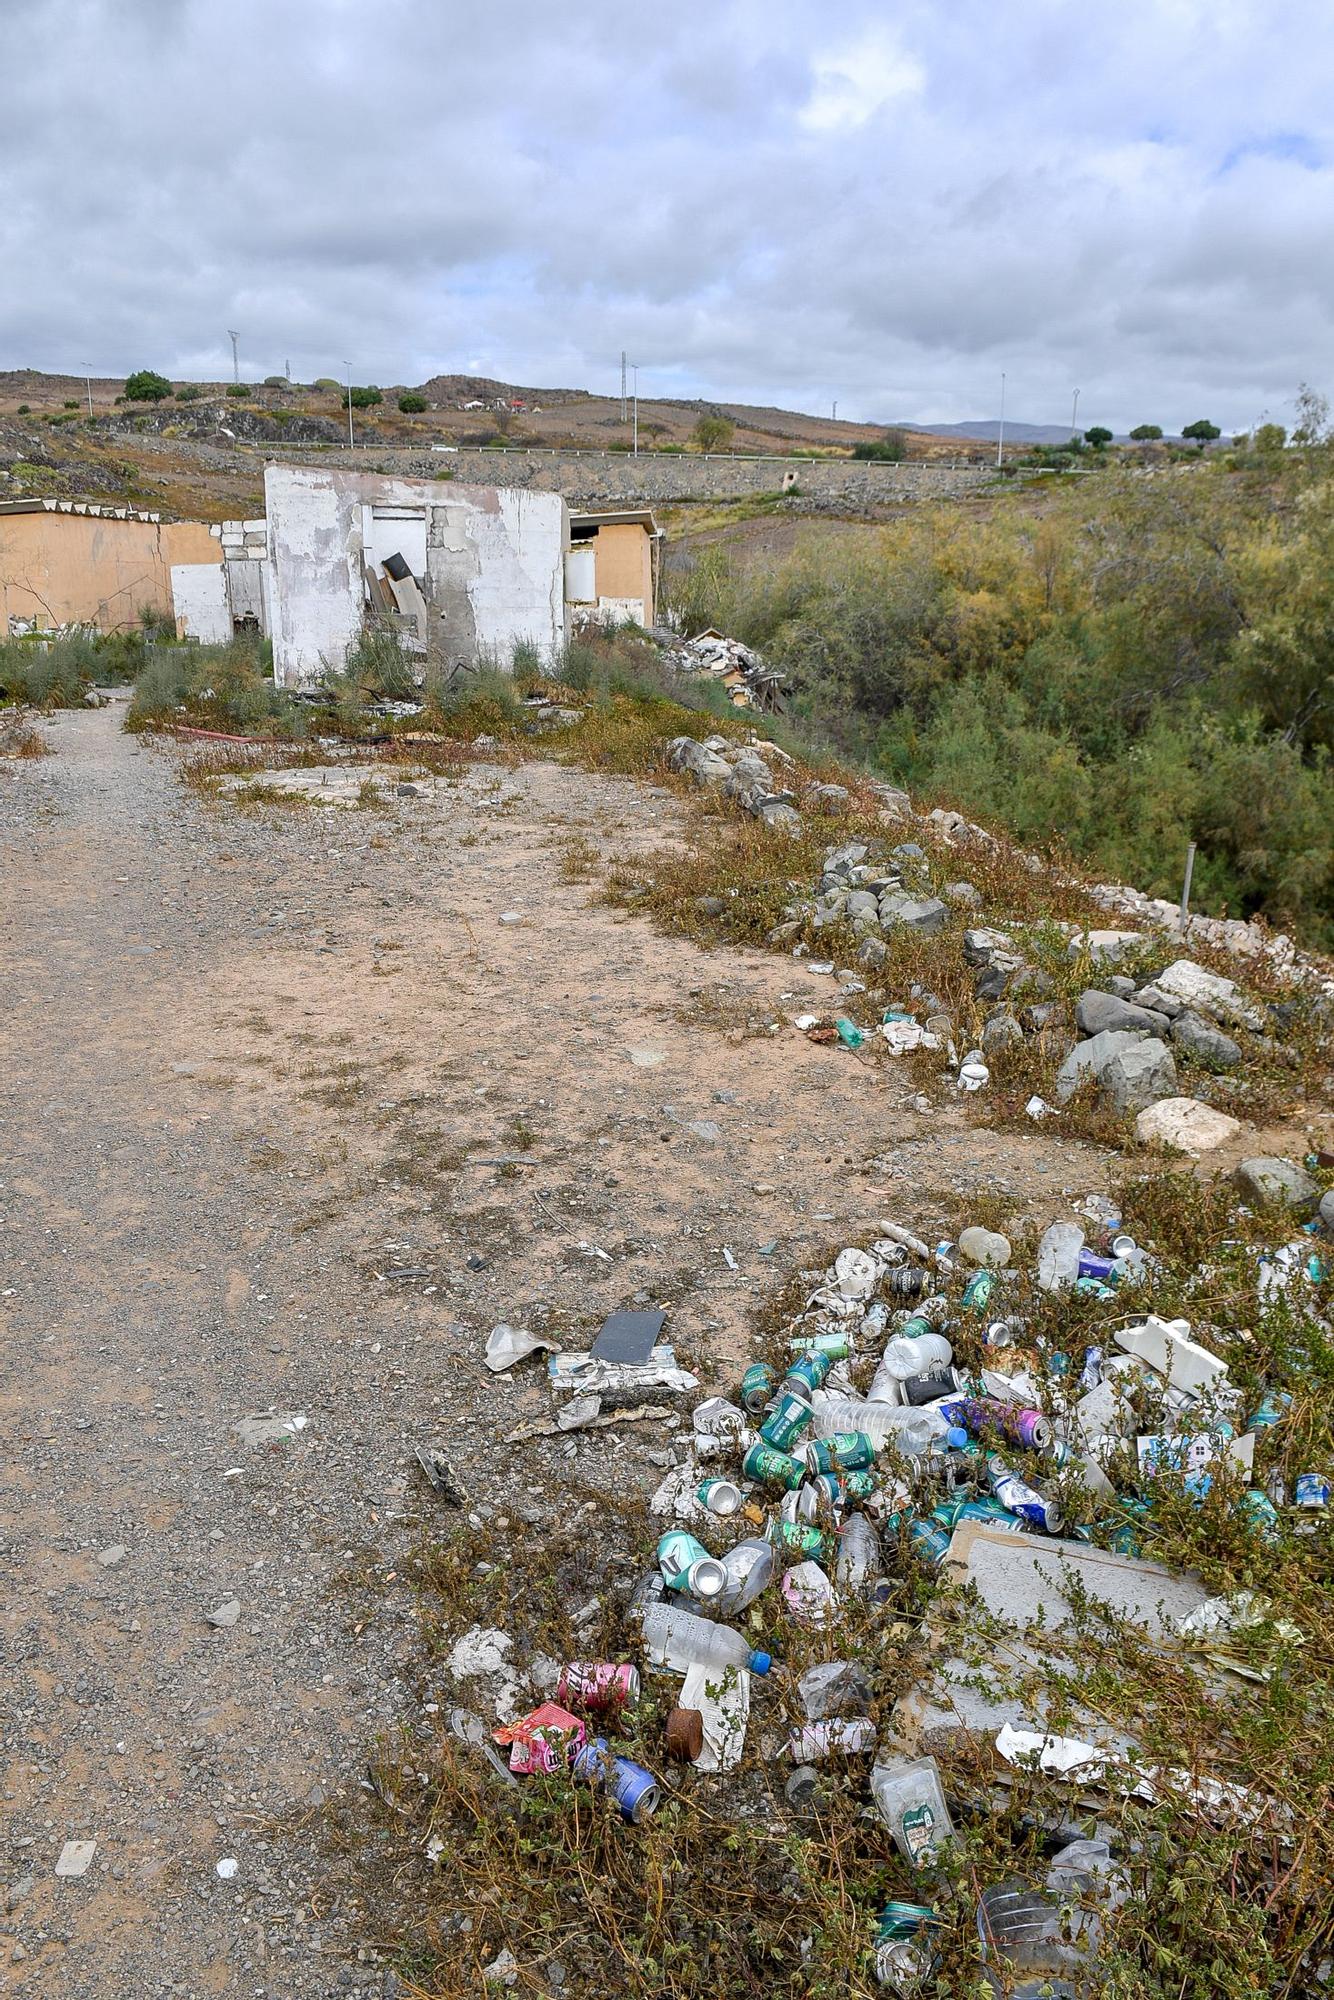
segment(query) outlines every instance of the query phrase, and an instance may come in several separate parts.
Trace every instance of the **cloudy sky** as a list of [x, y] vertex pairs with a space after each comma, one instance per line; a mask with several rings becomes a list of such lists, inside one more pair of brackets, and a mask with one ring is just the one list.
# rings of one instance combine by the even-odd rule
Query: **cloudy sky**
[[461, 369], [532, 384], [616, 388], [622, 346], [641, 366], [641, 392], [771, 402], [875, 420], [995, 416], [1003, 370], [1011, 416], [1064, 422], [1078, 385], [1080, 422], [1180, 424], [1205, 414], [1230, 430], [1285, 416], [1300, 380], [1334, 391], [1334, 16], [1326, 0], [683, 0], [614, 0], [0, 0], [0, 365], [215, 376], [231, 369], [226, 328], [239, 327], [246, 374], [343, 372], [388, 384]]

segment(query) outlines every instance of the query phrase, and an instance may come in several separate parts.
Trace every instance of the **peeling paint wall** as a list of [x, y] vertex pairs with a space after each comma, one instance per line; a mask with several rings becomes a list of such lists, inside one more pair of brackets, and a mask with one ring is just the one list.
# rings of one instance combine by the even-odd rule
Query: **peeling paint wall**
[[207, 643], [222, 643], [231, 639], [233, 631], [224, 564], [202, 564], [172, 565], [171, 584], [177, 637]]
[[178, 564], [218, 564], [220, 552], [205, 523], [166, 523], [61, 512], [27, 511], [0, 514], [0, 639], [8, 634], [11, 619], [50, 630], [68, 624], [88, 624], [105, 631], [135, 627], [142, 609], [172, 613], [171, 566]]
[[265, 476], [270, 555], [275, 678], [279, 685], [303, 685], [343, 666], [348, 648], [362, 627], [367, 599], [366, 570], [401, 552], [415, 576], [424, 549], [424, 574], [418, 577], [427, 606], [430, 651], [446, 661], [491, 659], [508, 668], [515, 643], [528, 640], [548, 660], [564, 645], [563, 555], [568, 542], [568, 511], [559, 495], [405, 480], [339, 470], [270, 465]]

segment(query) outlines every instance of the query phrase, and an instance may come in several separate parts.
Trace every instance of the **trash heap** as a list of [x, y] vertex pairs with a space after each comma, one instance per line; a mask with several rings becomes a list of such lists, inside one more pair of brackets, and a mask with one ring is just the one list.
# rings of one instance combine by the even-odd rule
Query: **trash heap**
[[675, 671], [688, 675], [706, 674], [722, 682], [734, 707], [776, 712], [782, 705], [783, 675], [767, 665], [754, 650], [710, 627], [686, 641], [672, 634], [664, 639], [664, 652]]
[[[927, 1991], [933, 1967], [931, 1873], [955, 1836], [946, 1779], [934, 1754], [922, 1754], [931, 1718], [986, 1738], [997, 1770], [1060, 1772], [1106, 1801], [1183, 1795], [1282, 1843], [1282, 1815], [1240, 1788], [1145, 1764], [1089, 1721], [1090, 1740], [1038, 1727], [1002, 1686], [979, 1695], [963, 1677], [940, 1699], [934, 1648], [922, 1693], [898, 1704], [887, 1728], [872, 1717], [871, 1656], [845, 1636], [892, 1619], [904, 1567], [975, 1583], [985, 1607], [1056, 1625], [1070, 1615], [1050, 1574], [1073, 1571], [1090, 1591], [1146, 1626], [1167, 1619], [1170, 1640], [1212, 1668], [1242, 1670], [1236, 1647], [1272, 1610], [1254, 1591], [1223, 1599], [1141, 1557], [1161, 1481], [1202, 1504], [1217, 1482], [1258, 1551], [1288, 1527], [1315, 1535], [1329, 1522], [1330, 1466], [1309, 1465], [1289, 1489], [1255, 1474], [1256, 1439], [1283, 1420], [1292, 1398], [1281, 1386], [1250, 1402], [1229, 1381], [1229, 1365], [1187, 1321], [1150, 1310], [1156, 1267], [1106, 1199], [1089, 1196], [1077, 1221], [1055, 1221], [1041, 1237], [1031, 1273], [1017, 1273], [1005, 1235], [977, 1225], [935, 1246], [886, 1219], [869, 1245], [842, 1248], [776, 1341], [780, 1360], [754, 1359], [730, 1396], [709, 1396], [693, 1409], [690, 1442], [649, 1502], [663, 1525], [654, 1568], [635, 1585], [629, 1607], [638, 1660], [568, 1660], [552, 1699], [481, 1738], [475, 1716], [462, 1728], [510, 1778], [563, 1769], [613, 1799], [627, 1824], [642, 1824], [670, 1789], [665, 1778], [616, 1750], [616, 1730], [639, 1697], [641, 1671], [678, 1682], [662, 1742], [662, 1763], [726, 1773], [742, 1762], [753, 1700], [776, 1681], [791, 1680], [802, 1715], [781, 1744], [788, 1806], [806, 1812], [828, 1768], [865, 1773], [866, 1795], [924, 1893], [884, 1909], [877, 1945], [878, 1978], [897, 1993]], [[1072, 1832], [1041, 1879], [998, 1883], [982, 1892], [976, 1913], [985, 1959], [1032, 1977], [1016, 1993], [1064, 1993], [1097, 1946], [1101, 1918], [1129, 1893], [1111, 1827], [1091, 1841]], [[1334, 1199], [1292, 1162], [1254, 1161], [1237, 1173], [1242, 1197], [1289, 1202], [1291, 1240], [1253, 1257], [1258, 1301], [1282, 1295], [1324, 1329], [1314, 1288], [1329, 1276]], [[1095, 1336], [1079, 1356], [1055, 1351], [1032, 1327], [1044, 1296], [1087, 1298]], [[627, 1362], [602, 1361], [604, 1385], [621, 1365], [665, 1376], [674, 1359], [657, 1341], [662, 1315], [624, 1315], [614, 1333]], [[557, 1357], [549, 1364], [556, 1387], [584, 1387], [593, 1357]], [[798, 1674], [783, 1662], [813, 1634], [830, 1656]], [[1086, 1906], [1072, 1930], [1061, 1914], [1073, 1895]], [[512, 1328], [492, 1342], [512, 1359]]]

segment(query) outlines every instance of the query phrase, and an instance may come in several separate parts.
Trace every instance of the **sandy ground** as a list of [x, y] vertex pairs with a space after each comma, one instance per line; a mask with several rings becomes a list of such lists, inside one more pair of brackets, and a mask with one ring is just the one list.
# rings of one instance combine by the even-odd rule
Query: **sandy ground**
[[[832, 983], [774, 955], [701, 952], [601, 906], [560, 864], [572, 836], [622, 856], [674, 837], [672, 797], [549, 764], [467, 770], [430, 800], [392, 799], [383, 810], [243, 809], [198, 801], [176, 778], [176, 753], [125, 738], [116, 706], [48, 724], [54, 757], [0, 768], [0, 947], [5, 1005], [0, 1143], [5, 1557], [0, 1992], [50, 1996], [392, 1994], [395, 1978], [356, 1956], [342, 1912], [322, 1896], [317, 1805], [403, 1709], [415, 1655], [410, 1604], [387, 1591], [370, 1620], [355, 1614], [343, 1579], [372, 1553], [400, 1552], [436, 1502], [411, 1464], [414, 1443], [442, 1439], [465, 1470], [476, 1514], [518, 1513], [537, 1534], [564, 1481], [617, 1479], [650, 1490], [669, 1437], [648, 1425], [512, 1447], [504, 1431], [552, 1408], [540, 1364], [496, 1380], [479, 1365], [487, 1329], [503, 1318], [581, 1346], [611, 1308], [643, 1298], [666, 1305], [678, 1352], [727, 1383], [756, 1303], [790, 1271], [888, 1212], [931, 1236], [958, 1219], [961, 1195], [996, 1188], [1041, 1222], [1107, 1181], [1111, 1156], [1044, 1137], [969, 1130], [956, 1111], [914, 1112], [908, 1081], [782, 1031], [743, 1036], [738, 1026], [829, 1001]], [[233, 1426], [270, 1408], [308, 1419], [283, 1441], [248, 1446]], [[98, 1843], [80, 1880], [54, 1877], [63, 1842]], [[216, 1630], [205, 1615], [235, 1598], [236, 1623]]]

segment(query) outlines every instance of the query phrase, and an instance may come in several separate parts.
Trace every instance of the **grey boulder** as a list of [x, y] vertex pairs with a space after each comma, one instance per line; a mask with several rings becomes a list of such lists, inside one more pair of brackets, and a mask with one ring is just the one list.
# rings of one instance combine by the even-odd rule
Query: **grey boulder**
[[903, 894], [893, 894], [880, 899], [879, 912], [882, 926], [887, 929], [904, 926], [923, 935], [934, 935], [944, 928], [949, 914], [947, 905], [938, 898], [917, 899]]
[[1238, 1044], [1191, 1009], [1185, 1009], [1172, 1024], [1171, 1031], [1173, 1041], [1201, 1061], [1215, 1068], [1229, 1070], [1238, 1067], [1242, 1061], [1242, 1052]]
[[1334, 1189], [1330, 1189], [1322, 1198], [1319, 1207], [1319, 1214], [1320, 1220], [1324, 1227], [1330, 1234], [1334, 1236]]
[[1090, 988], [1081, 995], [1076, 1008], [1076, 1023], [1083, 1036], [1091, 1037], [1107, 1031], [1137, 1031], [1161, 1035], [1168, 1027], [1167, 1018], [1106, 991]]
[[1091, 1078], [1101, 1081], [1105, 1069], [1113, 1060], [1140, 1043], [1144, 1038], [1141, 1032], [1108, 1030], [1077, 1043], [1062, 1063], [1055, 1082], [1054, 1094], [1058, 1103], [1067, 1102], [1081, 1084]]
[[1302, 1213], [1314, 1207], [1320, 1192], [1316, 1182], [1300, 1167], [1293, 1162], [1274, 1156], [1258, 1156], [1243, 1162], [1233, 1171], [1233, 1182], [1243, 1199], [1259, 1204], [1284, 1205]]
[[1165, 1043], [1153, 1036], [1138, 1041], [1112, 1058], [1104, 1067], [1099, 1078], [1100, 1088], [1113, 1106], [1122, 1113], [1139, 1112], [1158, 1100], [1176, 1095], [1177, 1073], [1172, 1055]]

